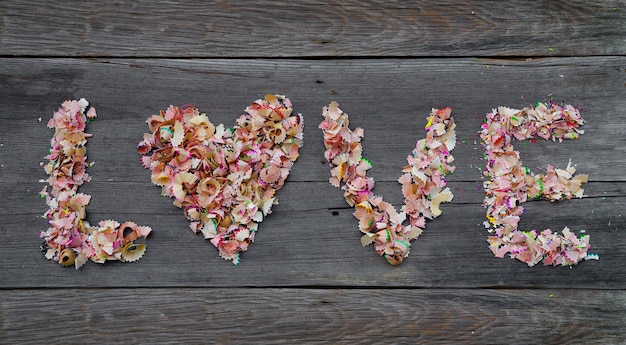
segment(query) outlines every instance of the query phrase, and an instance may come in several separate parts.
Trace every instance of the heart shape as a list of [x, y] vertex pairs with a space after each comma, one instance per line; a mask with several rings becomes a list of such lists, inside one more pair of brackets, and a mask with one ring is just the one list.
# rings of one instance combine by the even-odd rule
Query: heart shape
[[180, 107], [172, 106], [147, 120], [150, 130], [136, 148], [140, 154], [149, 154], [142, 157], [142, 165], [152, 172], [151, 179], [154, 184], [162, 187], [162, 194], [175, 198], [174, 205], [183, 209], [187, 219], [191, 221], [190, 227], [196, 233], [202, 233], [219, 251], [220, 256], [238, 265], [239, 253], [245, 251], [254, 240], [258, 225], [278, 202], [275, 194], [283, 185], [303, 143], [303, 119], [301, 114], [292, 116], [292, 103], [285, 96], [267, 94], [264, 100], [257, 100], [245, 109], [246, 113], [237, 118], [235, 127], [226, 129], [222, 124], [215, 126], [205, 114], [201, 114], [196, 107], [189, 105]]

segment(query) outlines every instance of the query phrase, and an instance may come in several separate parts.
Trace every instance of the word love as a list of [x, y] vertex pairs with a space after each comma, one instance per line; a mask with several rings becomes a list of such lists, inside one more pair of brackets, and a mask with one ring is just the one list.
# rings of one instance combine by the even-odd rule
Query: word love
[[583, 194], [582, 184], [588, 180], [588, 175], [574, 175], [576, 169], [569, 164], [565, 169], [557, 169], [549, 165], [545, 174], [535, 174], [523, 166], [518, 151], [514, 150], [512, 142], [514, 138], [520, 141], [538, 137], [546, 140], [559, 141], [578, 138], [583, 131], [578, 129], [584, 122], [578, 110], [571, 105], [561, 106], [555, 103], [537, 103], [535, 108], [530, 107], [519, 110], [501, 107], [486, 115], [480, 134], [486, 153], [486, 166], [484, 174], [490, 179], [484, 182], [485, 196], [484, 205], [487, 209], [487, 219], [486, 226], [493, 235], [488, 238], [491, 250], [498, 257], [503, 257], [507, 252], [513, 257], [532, 266], [543, 260], [544, 265], [574, 265], [583, 259], [598, 259], [597, 255], [588, 255], [589, 243], [589, 235], [578, 238], [566, 226], [560, 235], [548, 229], [539, 232], [535, 230], [525, 231], [518, 229], [518, 224], [525, 208], [520, 205], [529, 199], [543, 197], [551, 201], [570, 199], [575, 196], [581, 198]]
[[[433, 109], [425, 127], [427, 134], [425, 139], [418, 140], [415, 148], [407, 158], [408, 164], [403, 170], [404, 174], [399, 179], [405, 200], [399, 214], [394, 207], [372, 192], [375, 184], [373, 178], [366, 176], [367, 170], [373, 167], [370, 161], [362, 157], [362, 148], [361, 141], [364, 135], [363, 129], [350, 130], [348, 114], [343, 112], [335, 101], [323, 109], [323, 120], [319, 126], [324, 135], [325, 157], [332, 168], [330, 182], [334, 186], [343, 189], [346, 202], [355, 209], [354, 215], [359, 221], [359, 228], [363, 235], [361, 239], [362, 246], [374, 243], [375, 251], [393, 265], [399, 265], [409, 253], [411, 240], [417, 239], [425, 227], [425, 218], [432, 219], [439, 216], [442, 212], [438, 206], [443, 202], [450, 202], [453, 196], [446, 184], [445, 175], [452, 173], [455, 167], [449, 165], [454, 159], [450, 153], [456, 145], [455, 123], [451, 115], [451, 108]], [[402, 225], [408, 215], [409, 225]]]
[[[142, 165], [151, 171], [151, 181], [162, 189], [162, 194], [173, 198], [175, 206], [182, 208], [193, 232], [200, 233], [218, 249], [220, 256], [237, 264], [241, 255], [254, 240], [259, 225], [278, 201], [275, 194], [284, 184], [303, 144], [303, 119], [301, 114], [293, 115], [291, 100], [279, 95], [266, 95], [264, 100], [255, 100], [237, 120], [234, 127], [216, 126], [194, 106], [171, 107], [147, 119], [150, 131], [138, 145]], [[574, 265], [584, 259], [598, 259], [597, 255], [589, 253], [589, 235], [578, 237], [566, 227], [559, 234], [550, 229], [525, 231], [518, 228], [524, 209], [522, 204], [529, 199], [543, 198], [554, 201], [584, 196], [581, 185], [589, 180], [587, 175], [575, 175], [576, 169], [569, 164], [564, 170], [548, 166], [544, 174], [535, 174], [522, 165], [519, 152], [514, 149], [513, 142], [537, 138], [555, 141], [579, 138], [584, 121], [576, 107], [549, 102], [519, 110], [499, 107], [486, 115], [480, 134], [485, 153], [484, 187], [489, 246], [496, 257], [511, 256], [531, 266], [543, 261], [544, 265]], [[373, 192], [375, 181], [366, 174], [373, 164], [362, 156], [364, 132], [362, 128], [350, 129], [348, 116], [334, 101], [322, 110], [324, 119], [320, 124], [325, 147], [324, 155], [331, 168], [330, 184], [343, 190], [346, 202], [355, 209], [362, 245], [374, 244], [374, 250], [392, 265], [399, 265], [409, 254], [412, 240], [417, 239], [425, 228], [426, 219], [432, 220], [442, 214], [439, 204], [453, 200], [453, 194], [446, 186], [445, 176], [454, 171], [452, 151], [456, 143], [455, 124], [450, 108], [434, 109], [427, 118], [425, 138], [418, 140], [399, 179], [404, 199], [400, 212]], [[42, 248], [46, 257], [66, 266], [80, 267], [89, 259], [98, 263], [114, 260], [132, 262], [142, 257], [147, 247], [134, 241], [149, 235], [151, 228], [130, 222], [102, 221], [95, 228], [85, 221], [85, 209], [92, 197], [77, 192], [79, 186], [90, 180], [85, 145], [91, 135], [84, 132], [87, 121], [96, 118], [95, 110], [85, 99], [64, 102], [47, 125], [55, 130], [45, 170], [49, 176], [46, 187], [40, 193], [50, 208], [45, 214], [51, 226], [40, 234], [46, 240]]]
[[47, 231], [42, 231], [40, 235], [45, 240], [42, 249], [46, 258], [56, 261], [63, 266], [75, 266], [77, 270], [89, 259], [99, 264], [111, 260], [131, 262], [141, 259], [146, 249], [146, 245], [133, 243], [136, 239], [147, 236], [151, 231], [150, 227], [138, 225], [129, 221], [121, 224], [113, 220], [101, 220], [96, 228], [85, 221], [86, 214], [85, 209], [91, 200], [91, 196], [77, 192], [79, 186], [91, 180], [86, 170], [88, 166], [85, 145], [91, 135], [84, 132], [88, 121], [96, 118], [95, 108], [91, 107], [87, 110], [89, 103], [83, 98], [78, 101], [70, 100], [64, 102], [48, 123], [48, 127], [56, 130], [52, 140], [50, 154], [46, 157], [49, 161], [45, 166], [45, 170], [49, 177], [45, 182], [51, 187], [51, 192], [47, 191], [48, 185], [40, 192], [40, 197], [45, 198], [49, 209], [44, 215], [50, 225]]
[[184, 214], [191, 223], [191, 229], [196, 233], [201, 232], [219, 251], [220, 256], [237, 264], [239, 260], [239, 253], [245, 251], [254, 240], [258, 225], [271, 211], [272, 205], [279, 203], [274, 194], [283, 186], [293, 164], [299, 156], [298, 152], [303, 142], [303, 117], [299, 114], [292, 116], [292, 106], [289, 99], [278, 95], [266, 95], [264, 100], [257, 100], [245, 109], [246, 114], [240, 116], [232, 129], [226, 129], [222, 124], [215, 126], [205, 114], [200, 114], [197, 108], [190, 106], [177, 107], [172, 106], [147, 120], [150, 130], [138, 147], [139, 154], [152, 154], [141, 157], [142, 165], [152, 172], [151, 179], [154, 184], [161, 187], [164, 195], [174, 198], [174, 205], [184, 209]]

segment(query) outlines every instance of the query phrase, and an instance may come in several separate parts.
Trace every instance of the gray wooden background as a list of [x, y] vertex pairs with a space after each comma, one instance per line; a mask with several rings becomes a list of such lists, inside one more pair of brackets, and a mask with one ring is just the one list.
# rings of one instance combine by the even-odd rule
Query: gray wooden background
[[[335, 1], [329, 4], [316, 1], [31, 1], [3, 0], [0, 11], [0, 344], [82, 343], [91, 344], [259, 343], [554, 344], [626, 344], [626, 56], [626, 1], [478, 1], [465, 4], [448, 1]], [[215, 247], [190, 231], [181, 211], [153, 185], [134, 148], [148, 129], [144, 119], [171, 104], [195, 104], [215, 122], [230, 126], [248, 104], [267, 93], [286, 94], [305, 119], [305, 144], [270, 216], [260, 225], [256, 240], [237, 267], [218, 257]], [[585, 198], [555, 203], [529, 201], [521, 224], [526, 228], [587, 230], [600, 261], [586, 261], [575, 267], [529, 267], [515, 260], [494, 258], [487, 246], [480, 171], [482, 150], [477, 134], [484, 114], [497, 106], [521, 107], [550, 99], [578, 105], [587, 123], [579, 141], [518, 143], [525, 165], [537, 171], [548, 163], [563, 168], [571, 157], [579, 172], [590, 175]], [[399, 207], [403, 198], [396, 180], [416, 140], [424, 136], [423, 126], [431, 108], [451, 106], [457, 123], [456, 172], [447, 178], [455, 197], [452, 203], [442, 205], [443, 215], [429, 224], [401, 267], [391, 267], [369, 247], [360, 247], [358, 226], [340, 191], [328, 184], [329, 171], [322, 154], [321, 109], [335, 99], [350, 116], [352, 125], [365, 128], [364, 155], [375, 164], [369, 174], [377, 180], [376, 192]], [[88, 125], [92, 181], [80, 190], [93, 196], [87, 211], [91, 222], [109, 218], [153, 226], [146, 255], [136, 263], [87, 264], [77, 271], [43, 259], [38, 233], [48, 227], [41, 216], [48, 208], [38, 195], [46, 175], [41, 166], [53, 133], [45, 124], [63, 100], [85, 97], [97, 108], [98, 120]]]

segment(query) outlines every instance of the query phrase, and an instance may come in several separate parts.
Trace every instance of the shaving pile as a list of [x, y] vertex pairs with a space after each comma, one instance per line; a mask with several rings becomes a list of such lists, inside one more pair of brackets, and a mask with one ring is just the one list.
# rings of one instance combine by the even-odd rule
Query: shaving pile
[[[346, 202], [355, 209], [354, 215], [359, 221], [359, 228], [363, 235], [360, 242], [364, 245], [374, 243], [375, 252], [383, 256], [391, 265], [399, 265], [409, 254], [411, 240], [417, 239], [425, 227], [425, 218], [432, 219], [438, 217], [442, 212], [438, 206], [443, 202], [450, 202], [454, 196], [446, 185], [444, 177], [454, 171], [454, 166], [449, 165], [454, 159], [450, 152], [456, 144], [455, 124], [451, 114], [451, 108], [433, 109], [425, 127], [427, 134], [425, 139], [418, 140], [415, 148], [407, 158], [408, 164], [403, 170], [404, 174], [399, 178], [405, 200], [399, 214], [394, 207], [372, 192], [375, 184], [373, 178], [366, 176], [367, 170], [373, 167], [367, 159], [363, 158], [361, 141], [364, 135], [363, 128], [350, 129], [348, 114], [341, 110], [337, 102], [332, 102], [329, 106], [323, 108], [323, 120], [319, 126], [324, 135], [325, 156], [331, 167], [331, 177], [329, 181], [332, 185], [343, 189]], [[409, 225], [402, 225], [408, 215]]]
[[216, 126], [194, 106], [172, 106], [147, 120], [150, 131], [138, 145], [138, 153], [146, 155], [141, 158], [143, 166], [152, 172], [151, 179], [154, 184], [161, 187], [163, 195], [174, 198], [174, 205], [183, 209], [193, 231], [204, 235], [219, 251], [220, 256], [237, 264], [239, 260], [239, 253], [245, 251], [254, 240], [258, 225], [271, 211], [272, 205], [279, 203], [274, 195], [283, 185], [303, 143], [303, 117], [299, 114], [292, 116], [292, 105], [289, 99], [279, 95], [266, 95], [264, 100], [257, 100], [245, 109], [246, 114], [241, 115], [232, 129], [220, 125]]
[[138, 225], [130, 221], [121, 224], [113, 220], [103, 220], [96, 226], [92, 226], [87, 222], [85, 209], [92, 196], [76, 192], [78, 188], [91, 179], [86, 170], [88, 166], [85, 147], [87, 140], [92, 134], [85, 133], [86, 123], [97, 117], [94, 106], [88, 108], [89, 104], [84, 98], [79, 100], [69, 100], [64, 102], [48, 123], [48, 127], [56, 130], [51, 142], [50, 154], [45, 158], [49, 161], [44, 168], [49, 177], [44, 181], [52, 188], [49, 193], [47, 185], [39, 194], [45, 199], [49, 209], [43, 216], [49, 220], [50, 227], [39, 235], [45, 240], [42, 249], [46, 258], [56, 261], [63, 266], [75, 266], [77, 270], [89, 259], [99, 264], [112, 260], [131, 262], [138, 260], [145, 254], [146, 245], [133, 243], [136, 239], [147, 236], [151, 231], [150, 227]]
[[523, 166], [518, 151], [514, 150], [511, 140], [516, 139], [521, 141], [537, 137], [560, 142], [564, 139], [575, 139], [584, 132], [578, 129], [584, 122], [577, 108], [572, 106], [538, 102], [535, 107], [527, 107], [521, 110], [499, 107], [487, 115], [480, 134], [486, 153], [486, 167], [483, 174], [490, 179], [484, 182], [485, 196], [484, 205], [487, 209], [487, 219], [485, 223], [492, 235], [488, 237], [490, 248], [496, 257], [502, 258], [507, 254], [531, 266], [543, 261], [544, 265], [574, 265], [586, 258], [589, 247], [589, 235], [578, 237], [566, 227], [558, 234], [549, 229], [538, 232], [536, 230], [524, 231], [518, 229], [518, 224], [525, 209], [520, 205], [530, 199], [542, 198], [554, 201], [583, 196], [582, 184], [588, 181], [588, 175], [574, 175], [576, 169], [570, 164], [564, 169], [557, 169], [552, 166], [548, 166], [545, 174], [535, 174]]

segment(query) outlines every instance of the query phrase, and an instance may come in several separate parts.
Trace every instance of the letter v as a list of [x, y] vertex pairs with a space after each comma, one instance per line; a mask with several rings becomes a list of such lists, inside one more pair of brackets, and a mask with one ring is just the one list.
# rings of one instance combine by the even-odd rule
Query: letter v
[[[442, 214], [439, 208], [440, 202], [450, 202], [454, 196], [446, 186], [445, 175], [452, 173], [455, 167], [449, 165], [454, 159], [450, 152], [456, 144], [455, 124], [451, 114], [451, 108], [433, 109], [425, 128], [427, 132], [426, 138], [418, 141], [411, 155], [407, 157], [408, 165], [402, 170], [403, 174], [399, 179], [405, 200], [400, 213], [390, 204], [384, 201], [381, 196], [375, 196], [372, 191], [374, 187], [374, 179], [365, 175], [372, 165], [367, 159], [363, 158], [361, 141], [364, 135], [364, 129], [358, 128], [353, 131], [348, 127], [349, 123], [348, 114], [341, 110], [337, 102], [332, 102], [329, 106], [323, 108], [323, 120], [318, 127], [324, 132], [325, 156], [331, 167], [331, 177], [329, 181], [333, 186], [343, 189], [346, 202], [355, 209], [354, 215], [359, 221], [359, 230], [364, 233], [361, 239], [362, 246], [374, 243], [375, 251], [393, 265], [399, 265], [410, 252], [410, 241], [418, 238], [425, 226], [425, 218], [432, 219]], [[409, 225], [402, 225], [408, 215]]]

